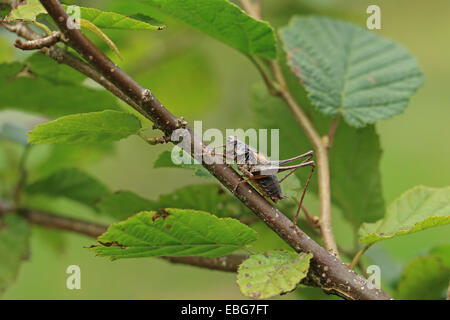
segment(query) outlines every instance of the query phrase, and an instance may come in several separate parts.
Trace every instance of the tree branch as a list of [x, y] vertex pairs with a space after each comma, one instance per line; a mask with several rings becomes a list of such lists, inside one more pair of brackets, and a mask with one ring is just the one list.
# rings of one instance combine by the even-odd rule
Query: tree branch
[[247, 255], [233, 254], [228, 255], [217, 258], [209, 258], [193, 256], [194, 257], [163, 257], [172, 263], [181, 264], [185, 264], [213, 270], [217, 270], [229, 272], [237, 272], [239, 265], [243, 263], [248, 257]]
[[[291, 221], [248, 184], [243, 184], [236, 190], [235, 195], [249, 208], [293, 248], [297, 251], [311, 252], [313, 256], [307, 279], [312, 285], [319, 286], [328, 293], [335, 294], [348, 299], [390, 299], [392, 298], [380, 289], [368, 289], [367, 280], [349, 269], [345, 264], [315, 242], [297, 227], [293, 227]], [[140, 107], [139, 111], [146, 117], [154, 122], [155, 127], [163, 131], [168, 137], [172, 132], [180, 127], [180, 119], [171, 114], [153, 95], [150, 91], [141, 86], [111, 61], [93, 44], [83, 34], [80, 30], [67, 28], [66, 22], [69, 17], [57, 0], [40, 0], [63, 34], [69, 41], [69, 45], [73, 47], [94, 69], [108, 80], [119, 90]], [[203, 162], [202, 165], [226, 187], [231, 191], [241, 180], [241, 176], [229, 165], [217, 163], [210, 164]], [[190, 143], [189, 153], [194, 157], [198, 147], [204, 151], [208, 149], [195, 135], [190, 127], [186, 126]]]
[[19, 39], [18, 38], [14, 44], [15, 48], [16, 47], [23, 50], [34, 50], [52, 46], [61, 40], [61, 33], [59, 32], [52, 32], [51, 35], [34, 40], [30, 40], [24, 43]]

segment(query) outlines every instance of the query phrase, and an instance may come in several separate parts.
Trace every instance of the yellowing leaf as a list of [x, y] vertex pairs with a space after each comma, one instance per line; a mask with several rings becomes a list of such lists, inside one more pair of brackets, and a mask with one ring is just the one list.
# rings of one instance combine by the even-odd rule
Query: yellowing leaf
[[264, 299], [287, 292], [292, 291], [303, 278], [305, 278], [309, 269], [309, 264], [312, 254], [288, 252], [289, 251], [271, 251], [271, 252], [253, 255], [242, 263], [239, 267], [237, 281], [242, 293], [246, 296], [256, 299]]
[[80, 23], [81, 27], [91, 31], [92, 32], [104, 40], [108, 45], [116, 54], [122, 61], [123, 59], [119, 50], [112, 40], [105, 34], [94, 24], [89, 21], [84, 19], [80, 19]]

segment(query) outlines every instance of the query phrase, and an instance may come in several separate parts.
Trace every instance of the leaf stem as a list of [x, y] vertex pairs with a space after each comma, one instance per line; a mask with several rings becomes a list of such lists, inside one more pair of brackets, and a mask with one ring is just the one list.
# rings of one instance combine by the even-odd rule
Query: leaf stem
[[369, 245], [365, 245], [362, 249], [357, 252], [352, 261], [349, 267], [350, 269], [354, 269], [354, 267], [358, 264], [359, 260], [364, 253], [371, 247], [371, 244], [367, 244]]
[[261, 65], [254, 57], [250, 56], [247, 56], [250, 60], [255, 66], [263, 79], [264, 82], [271, 95], [278, 96], [280, 93], [280, 91], [277, 87], [276, 89], [276, 85], [273, 81], [269, 76], [265, 70]]
[[[270, 93], [275, 96], [279, 96], [286, 104], [293, 114], [295, 119], [305, 132], [311, 143], [316, 153], [317, 160], [318, 176], [319, 199], [320, 205], [320, 229], [325, 248], [330, 252], [339, 258], [339, 254], [332, 228], [331, 201], [329, 164], [327, 146], [329, 144], [324, 144], [320, 135], [310, 120], [290, 93], [280, 65], [278, 61], [270, 61], [270, 63], [275, 80], [280, 88], [276, 92], [267, 80], [267, 75], [258, 68]], [[249, 10], [248, 13], [256, 19], [262, 19], [257, 11], [253, 10], [252, 5], [249, 0], [241, 0], [243, 7]]]
[[334, 142], [335, 135], [339, 122], [340, 118], [340, 114], [337, 114], [333, 120], [332, 124], [330, 126], [329, 132], [327, 137], [328, 137], [327, 145], [327, 149], [330, 149], [332, 146]]

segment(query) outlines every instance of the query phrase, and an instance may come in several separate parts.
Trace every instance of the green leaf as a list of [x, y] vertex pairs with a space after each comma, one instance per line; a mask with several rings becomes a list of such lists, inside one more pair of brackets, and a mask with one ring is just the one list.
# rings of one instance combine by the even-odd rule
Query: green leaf
[[99, 199], [109, 194], [111, 192], [105, 186], [94, 178], [87, 174], [74, 168], [66, 168], [55, 172], [52, 174], [33, 183], [25, 188], [26, 193], [33, 195], [40, 194], [56, 197], [64, 197], [90, 206], [94, 206], [95, 202]]
[[131, 192], [127, 191], [120, 191], [105, 196], [96, 204], [100, 212], [111, 216], [120, 220], [126, 219], [132, 215], [142, 211], [146, 211], [154, 209], [154, 203]]
[[[329, 157], [332, 201], [341, 208], [344, 215], [357, 229], [362, 222], [373, 222], [383, 217], [385, 208], [381, 185], [380, 163], [381, 153], [379, 138], [373, 126], [358, 129], [351, 127], [341, 120], [337, 128], [333, 145], [329, 152]], [[291, 158], [312, 149], [309, 140], [298, 124], [293, 118], [291, 113], [280, 99], [271, 96], [262, 84], [253, 87], [251, 94], [251, 106], [256, 128], [279, 129], [280, 148], [279, 153], [282, 159]], [[305, 104], [305, 110], [312, 121], [322, 135], [328, 133], [331, 121], [320, 114], [314, 112]], [[309, 168], [296, 170], [296, 175], [304, 183], [309, 175]], [[314, 174], [308, 192], [317, 192], [317, 174]], [[281, 186], [284, 191], [287, 187], [284, 181]]]
[[[113, 12], [105, 12], [97, 9], [77, 6], [80, 11], [80, 18], [91, 22], [99, 28], [119, 29], [138, 30], [162, 30], [164, 27], [160, 25], [152, 25], [149, 19], [137, 19]], [[47, 13], [45, 9], [38, 0], [28, 0], [12, 11], [7, 20], [12, 21], [19, 20], [32, 21], [36, 21], [37, 16], [40, 14]], [[67, 10], [68, 5], [63, 5], [64, 9]]]
[[168, 150], [161, 153], [156, 159], [153, 164], [153, 168], [185, 168], [194, 170], [194, 175], [196, 176], [208, 178], [212, 176], [201, 164], [194, 160], [185, 152], [181, 149], [179, 149], [179, 152], [174, 152], [174, 158], [176, 162], [181, 164], [175, 164], [172, 158], [172, 151]]
[[128, 113], [110, 110], [105, 111], [71, 115], [62, 117], [56, 120], [39, 125], [33, 130], [29, 132], [29, 143], [34, 144], [86, 143], [102, 143], [116, 141], [137, 133], [141, 127], [139, 119], [135, 116]]
[[[135, 14], [129, 15], [129, 18], [144, 22], [153, 26], [159, 27], [161, 29], [165, 29], [167, 26], [163, 23], [160, 21], [149, 16], [145, 15], [141, 13], [137, 13]], [[129, 5], [128, 3], [128, 7], [130, 7]]]
[[395, 297], [398, 299], [407, 300], [442, 299], [445, 295], [443, 294], [444, 290], [448, 287], [450, 278], [450, 267], [445, 265], [440, 257], [436, 255], [428, 255], [426, 256], [418, 257], [411, 260], [404, 269], [397, 287], [397, 291]]
[[13, 213], [9, 213], [0, 219], [0, 293], [6, 289], [15, 279], [18, 273], [22, 261], [28, 258], [29, 250], [29, 245], [30, 229], [27, 221]]
[[6, 20], [9, 21], [13, 21], [17, 20], [22, 21], [36, 21], [36, 18], [39, 14], [46, 13], [45, 9], [38, 0], [26, 0], [20, 4], [17, 8], [13, 9], [9, 15]]
[[362, 225], [359, 231], [360, 241], [369, 245], [382, 240], [392, 238], [397, 236], [409, 234], [433, 227], [443, 225], [450, 223], [450, 187], [442, 188], [434, 188], [422, 186], [418, 186], [408, 191], [390, 205], [387, 211], [385, 218], [374, 223]]
[[341, 112], [348, 124], [358, 127], [384, 119], [390, 118], [402, 112], [406, 107], [410, 98], [423, 83], [423, 76], [416, 60], [408, 51], [398, 44], [390, 40], [378, 36], [374, 33], [348, 23], [327, 18], [313, 17], [294, 17], [288, 27], [281, 29], [281, 35], [286, 51], [289, 64], [292, 70], [300, 79], [307, 90], [312, 101], [319, 111], [327, 115], [335, 115]]
[[382, 190], [380, 166], [381, 157], [382, 153], [380, 145], [379, 137], [374, 126], [370, 125], [364, 128], [354, 128], [341, 121], [335, 135], [333, 145], [329, 152], [329, 157], [330, 161], [332, 197], [333, 203], [340, 207], [344, 215], [354, 226], [356, 231], [363, 222], [374, 222], [383, 217], [385, 213], [385, 203]]
[[[40, 60], [40, 64], [38, 68], [38, 74], [34, 73], [33, 63], [35, 59], [29, 60], [24, 64], [16, 62], [8, 64], [0, 64], [0, 86], [3, 92], [9, 92], [0, 98], [0, 110], [9, 109], [17, 109], [26, 112], [52, 117], [56, 117], [76, 113], [98, 111], [109, 109], [118, 109], [115, 98], [104, 90], [95, 90], [87, 87], [78, 82], [80, 78], [74, 78], [72, 83], [67, 78], [60, 75], [66, 71], [70, 74], [72, 74], [65, 65], [59, 65], [55, 62], [47, 58], [49, 69], [55, 70], [59, 70], [60, 72], [49, 74], [44, 72], [45, 68]], [[49, 80], [52, 74], [56, 75], [53, 80]]]
[[250, 228], [234, 219], [228, 218], [220, 218], [202, 211], [176, 209], [167, 209], [160, 215], [155, 212], [142, 212], [122, 222], [110, 226], [107, 232], [98, 238], [100, 245], [95, 245], [90, 248], [98, 255], [109, 257], [113, 259], [161, 256], [193, 256], [216, 257], [226, 255], [256, 240], [256, 233]]
[[[128, 17], [124, 15], [118, 13], [112, 12], [107, 12], [92, 8], [80, 7], [80, 18], [89, 21], [99, 28], [114, 29], [141, 30], [161, 30], [165, 28], [165, 26], [151, 24], [155, 21], [149, 19], [137, 19], [133, 17]], [[65, 10], [68, 6], [64, 6]]]
[[147, 5], [149, 15], [163, 21], [165, 17], [170, 16], [184, 22], [201, 31], [229, 45], [247, 55], [254, 55], [265, 58], [276, 59], [276, 44], [274, 32], [271, 26], [265, 22], [259, 21], [252, 18], [235, 5], [227, 0], [142, 0], [141, 2]]
[[287, 292], [292, 291], [303, 278], [305, 278], [309, 269], [309, 265], [312, 254], [288, 252], [289, 251], [273, 251], [266, 253], [253, 255], [242, 263], [239, 267], [237, 281], [242, 293], [246, 296], [256, 299], [266, 299]]

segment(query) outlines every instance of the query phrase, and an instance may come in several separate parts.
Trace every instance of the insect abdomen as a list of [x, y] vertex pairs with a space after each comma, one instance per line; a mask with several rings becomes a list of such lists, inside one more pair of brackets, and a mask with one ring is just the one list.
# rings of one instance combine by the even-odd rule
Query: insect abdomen
[[287, 197], [282, 194], [282, 191], [280, 185], [276, 176], [272, 175], [273, 176], [269, 176], [255, 180], [254, 181], [258, 187], [258, 188], [265, 196], [269, 197], [272, 201], [277, 202], [278, 200], [286, 198]]

